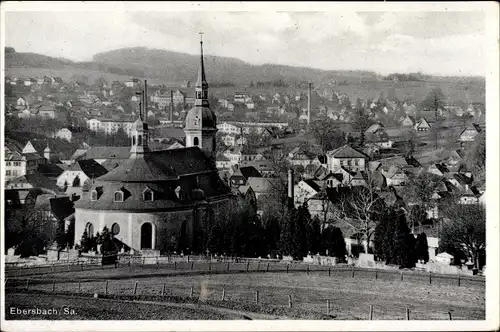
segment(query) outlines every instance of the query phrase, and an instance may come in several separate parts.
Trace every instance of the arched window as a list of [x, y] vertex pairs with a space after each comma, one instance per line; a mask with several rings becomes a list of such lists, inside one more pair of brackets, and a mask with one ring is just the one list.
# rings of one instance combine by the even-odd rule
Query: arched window
[[152, 224], [150, 223], [144, 223], [141, 227], [141, 249], [152, 249]]
[[86, 230], [89, 238], [92, 238], [94, 235], [94, 228], [92, 223], [88, 222], [86, 226]]
[[120, 230], [120, 226], [116, 223], [114, 223], [111, 228], [111, 230], [112, 234], [116, 236], [118, 233], [119, 235]]
[[194, 146], [198, 146], [199, 144], [199, 138], [197, 137], [195, 137], [193, 141]]
[[133, 145], [136, 145], [136, 140], [135, 136], [132, 137]]
[[143, 200], [146, 201], [153, 201], [153, 193], [150, 189], [146, 189], [143, 193]]
[[96, 190], [92, 190], [91, 195], [91, 201], [96, 201], [98, 198], [98, 194]]
[[138, 146], [142, 145], [142, 135], [138, 135], [138, 141], [137, 145], [140, 145]]
[[123, 202], [124, 198], [124, 193], [121, 191], [116, 191], [114, 194], [114, 202]]

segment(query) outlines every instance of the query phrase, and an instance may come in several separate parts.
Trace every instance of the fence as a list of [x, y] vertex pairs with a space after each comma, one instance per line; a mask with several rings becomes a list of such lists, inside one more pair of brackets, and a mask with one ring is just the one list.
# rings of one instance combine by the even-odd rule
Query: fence
[[[293, 310], [301, 312], [312, 312], [333, 317], [339, 319], [448, 319], [460, 319], [469, 318], [466, 314], [460, 313], [455, 314], [450, 310], [442, 311], [441, 304], [438, 310], [421, 306], [411, 306], [405, 307], [389, 304], [375, 304], [368, 302], [360, 308], [356, 308], [356, 316], [342, 316], [342, 310], [337, 303], [337, 299], [329, 294], [325, 295], [309, 294], [295, 294], [293, 289], [280, 289], [272, 291], [264, 287], [257, 288], [227, 283], [218, 285], [194, 284], [183, 279], [175, 281], [160, 278], [143, 280], [133, 279], [128, 275], [126, 280], [117, 280], [110, 278], [95, 278], [76, 280], [72, 279], [52, 279], [14, 278], [5, 280], [5, 288], [7, 292], [22, 292], [58, 295], [83, 296], [124, 300], [138, 300], [161, 301], [188, 303], [203, 303], [255, 311], [267, 310], [273, 313], [276, 308], [284, 310]], [[340, 275], [347, 279], [367, 277], [366, 271], [354, 269], [330, 269], [326, 272], [331, 276]], [[307, 275], [322, 274], [326, 271], [317, 270], [293, 271], [289, 269], [289, 273]], [[383, 274], [375, 271], [374, 280], [383, 279]], [[217, 270], [223, 270], [227, 266], [227, 262], [219, 265]], [[407, 276], [403, 274], [399, 281], [404, 282]], [[230, 268], [237, 269], [229, 264]]]

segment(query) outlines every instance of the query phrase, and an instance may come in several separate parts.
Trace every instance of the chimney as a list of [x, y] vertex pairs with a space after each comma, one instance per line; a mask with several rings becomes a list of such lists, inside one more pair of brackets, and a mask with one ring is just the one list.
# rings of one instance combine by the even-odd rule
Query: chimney
[[292, 207], [294, 206], [294, 173], [292, 169], [289, 169], [288, 172], [288, 194], [289, 206]]
[[311, 107], [311, 92], [312, 84], [310, 81], [308, 84], [308, 98], [307, 111], [308, 113], [307, 124], [310, 124], [310, 120], [311, 116], [310, 117]]
[[170, 90], [170, 120], [173, 125], [173, 106], [174, 108], [173, 101], [173, 90]]
[[147, 80], [144, 80], [144, 93], [143, 97], [144, 103], [143, 101], [144, 113], [144, 122], [147, 122], [147, 111], [148, 113], [147, 106]]

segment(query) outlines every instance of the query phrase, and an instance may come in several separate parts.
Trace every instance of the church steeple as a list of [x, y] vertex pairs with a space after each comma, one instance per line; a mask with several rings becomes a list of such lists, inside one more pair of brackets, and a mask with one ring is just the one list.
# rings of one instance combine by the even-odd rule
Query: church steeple
[[[146, 110], [147, 90], [143, 90], [145, 91], [138, 92], [137, 95], [140, 95], [139, 110], [139, 117], [136, 121], [132, 126], [132, 137], [131, 158], [139, 158], [143, 157], [144, 153], [148, 153], [150, 150], [148, 144], [149, 138], [149, 134], [148, 125], [145, 119]], [[145, 86], [147, 86], [147, 82], [145, 79]]]
[[200, 32], [200, 47], [201, 51], [200, 56], [200, 65], [198, 73], [198, 77], [195, 86], [195, 106], [204, 106], [209, 107], [208, 98], [208, 84], [206, 80], [205, 73], [203, 54], [203, 43], [202, 38], [203, 32]]

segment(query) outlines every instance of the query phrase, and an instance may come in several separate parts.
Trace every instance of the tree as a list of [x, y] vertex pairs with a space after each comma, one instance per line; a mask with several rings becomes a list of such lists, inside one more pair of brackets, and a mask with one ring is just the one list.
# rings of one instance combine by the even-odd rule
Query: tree
[[404, 214], [400, 212], [401, 213], [397, 213], [397, 218], [394, 236], [394, 248], [396, 255], [396, 260], [397, 264], [401, 267], [410, 268], [415, 266], [415, 240], [414, 236], [410, 232]]
[[62, 250], [66, 248], [67, 244], [67, 239], [64, 220], [59, 220], [57, 226], [55, 238], [57, 245], [58, 250]]
[[408, 208], [407, 212], [407, 216], [409, 223], [410, 223], [412, 232], [414, 232], [416, 226], [421, 227], [423, 223], [424, 224], [427, 219], [427, 213], [425, 209], [422, 206], [418, 205], [413, 205]]
[[479, 261], [480, 256], [485, 253], [486, 245], [486, 210], [484, 205], [478, 204], [469, 205], [455, 204], [450, 204], [442, 213], [447, 217], [443, 222], [440, 234], [440, 251], [450, 250], [453, 252], [462, 253], [472, 261], [476, 270], [481, 268]]
[[377, 224], [375, 229], [374, 248], [374, 252], [378, 259], [382, 260], [387, 264], [396, 264], [396, 256], [394, 236], [395, 234], [395, 226], [397, 219], [397, 215], [394, 209], [386, 209]]
[[295, 224], [295, 220], [297, 217], [297, 210], [294, 208], [287, 210], [282, 221], [280, 226], [281, 231], [279, 239], [279, 247], [280, 251], [283, 256], [291, 256], [296, 259], [297, 248], [294, 245]]
[[438, 119], [438, 114], [439, 110], [444, 109], [445, 103], [445, 97], [443, 93], [440, 88], [434, 88], [420, 105], [420, 110], [430, 110], [435, 112], [434, 123], [431, 129], [431, 135], [433, 136], [435, 143], [435, 150], [439, 147], [437, 145], [441, 134], [441, 119]]
[[218, 154], [222, 153], [226, 151], [228, 147], [227, 147], [222, 138], [222, 133], [217, 133], [216, 136], [216, 153]]
[[87, 252], [91, 250], [91, 248], [90, 239], [88, 235], [87, 230], [84, 230], [80, 241], [81, 251], [83, 252]]
[[404, 129], [401, 136], [404, 138], [403, 143], [403, 148], [402, 150], [404, 157], [409, 157], [413, 155], [417, 150], [418, 145], [420, 144], [420, 140], [417, 134], [413, 128], [409, 128], [405, 130]]
[[374, 178], [372, 172], [366, 172], [366, 186], [353, 187], [348, 190], [341, 191], [339, 196], [336, 210], [339, 218], [352, 227], [355, 233], [360, 234], [362, 238], [366, 241], [364, 245], [364, 252], [369, 253], [370, 242], [372, 238], [380, 212], [384, 207], [383, 199], [378, 195]]
[[427, 235], [425, 233], [421, 233], [417, 235], [416, 244], [416, 249], [415, 247], [416, 255], [416, 259], [424, 261], [426, 264], [429, 260], [428, 243], [427, 239]]
[[341, 146], [345, 143], [345, 136], [343, 132], [338, 128], [332, 120], [328, 119], [323, 121], [315, 121], [311, 126], [311, 131], [316, 142], [321, 148], [323, 155], [328, 151], [332, 150]]
[[323, 253], [324, 251], [329, 256], [336, 257], [338, 262], [344, 262], [347, 252], [345, 240], [341, 229], [337, 227], [330, 226], [323, 230], [321, 237], [322, 249]]
[[361, 146], [365, 145], [364, 144], [364, 138], [365, 132], [368, 128], [373, 122], [363, 108], [361, 108], [356, 110], [355, 114], [355, 118], [353, 124], [353, 126], [355, 130], [360, 132], [361, 134]]
[[407, 176], [408, 178], [407, 189], [407, 193], [409, 197], [409, 202], [419, 205], [427, 211], [435, 205], [432, 199], [432, 196], [435, 190], [442, 180], [436, 175], [426, 172], [422, 172], [416, 175], [410, 172]]
[[474, 177], [474, 181], [479, 185], [484, 183], [486, 179], [485, 177], [486, 165], [486, 152], [485, 133], [484, 131], [477, 135], [475, 141], [466, 149], [465, 156], [467, 168], [473, 173]]

